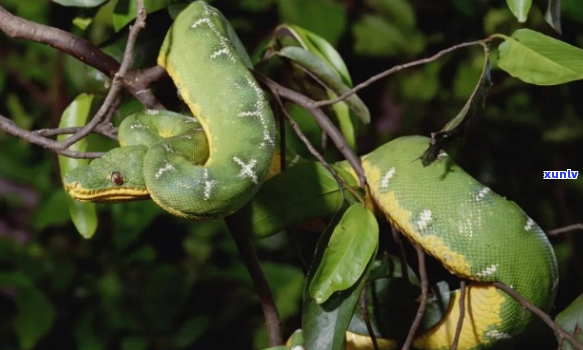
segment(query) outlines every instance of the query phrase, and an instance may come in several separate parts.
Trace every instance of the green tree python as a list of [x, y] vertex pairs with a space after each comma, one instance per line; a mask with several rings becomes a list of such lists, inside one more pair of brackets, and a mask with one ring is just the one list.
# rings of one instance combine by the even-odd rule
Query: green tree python
[[[107, 163], [120, 166], [113, 176], [103, 165], [106, 161], [94, 161], [92, 166], [70, 172], [64, 180], [67, 190], [73, 197], [83, 200], [117, 201], [128, 200], [128, 196], [150, 197], [161, 207], [174, 215], [189, 219], [201, 219], [225, 216], [234, 212], [251, 199], [264, 179], [271, 163], [275, 141], [275, 122], [267, 99], [249, 70], [252, 65], [244, 48], [230, 24], [219, 11], [199, 0], [192, 4], [178, 16], [166, 36], [158, 57], [158, 64], [164, 67], [176, 85], [182, 98], [203, 129], [208, 141], [208, 159], [195, 159], [201, 155], [182, 141], [189, 136], [190, 130], [185, 130], [185, 134], [173, 135], [164, 134], [164, 140], [158, 143], [137, 145], [123, 137], [120, 142], [136, 146], [119, 148], [105, 156]], [[144, 115], [136, 118], [137, 122], [128, 128], [140, 132], [152, 127], [155, 116]], [[133, 183], [134, 164], [143, 164], [143, 188], [139, 189], [123, 186]]]
[[[233, 29], [220, 12], [200, 0], [193, 3], [178, 16], [167, 34], [157, 62], [167, 70], [195, 118], [170, 112], [148, 111], [125, 118], [119, 129], [120, 147], [113, 149], [87, 166], [74, 169], [63, 180], [69, 195], [81, 201], [115, 202], [152, 198], [160, 207], [174, 215], [189, 219], [201, 219], [226, 216], [238, 210], [253, 197], [266, 176], [272, 159], [276, 136], [272, 113], [264, 94], [249, 71], [251, 62]], [[466, 308], [459, 349], [485, 349], [523, 332], [534, 317], [509, 296], [493, 287], [489, 282], [498, 281], [510, 286], [535, 305], [547, 311], [552, 307], [558, 283], [557, 265], [553, 250], [543, 231], [516, 204], [497, 195], [462, 170], [443, 152], [433, 164], [423, 168], [419, 157], [430, 143], [426, 137], [399, 137], [361, 158], [368, 183], [368, 195], [394, 226], [398, 227], [409, 240], [437, 259], [453, 274], [473, 281], [466, 290]], [[416, 336], [414, 347], [422, 349], [450, 349], [459, 316], [458, 291], [443, 319], [433, 328]]]

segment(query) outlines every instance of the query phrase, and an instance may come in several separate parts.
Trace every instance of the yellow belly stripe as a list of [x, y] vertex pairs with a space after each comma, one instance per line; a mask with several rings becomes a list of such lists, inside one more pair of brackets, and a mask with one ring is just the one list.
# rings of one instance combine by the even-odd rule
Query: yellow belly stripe
[[[473, 283], [466, 288], [465, 312], [464, 321], [458, 347], [462, 349], [471, 349], [477, 346], [481, 343], [486, 343], [491, 341], [486, 333], [499, 334], [496, 329], [502, 325], [502, 320], [500, 316], [501, 305], [505, 301], [505, 297], [494, 287], [487, 284]], [[461, 293], [458, 289], [450, 302], [449, 308], [441, 321], [432, 328], [416, 338], [413, 344], [415, 348], [430, 349], [448, 349], [450, 348], [454, 338], [458, 320], [460, 315], [459, 302]]]

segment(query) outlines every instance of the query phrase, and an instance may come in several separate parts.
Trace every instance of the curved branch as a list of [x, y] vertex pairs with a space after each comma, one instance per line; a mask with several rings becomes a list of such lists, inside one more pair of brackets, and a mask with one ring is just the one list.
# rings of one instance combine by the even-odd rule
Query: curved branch
[[429, 57], [413, 61], [401, 65], [397, 65], [385, 71], [373, 76], [365, 81], [357, 85], [336, 98], [332, 99], [315, 102], [311, 107], [319, 108], [337, 103], [345, 99], [351, 95], [379, 80], [404, 69], [432, 62], [449, 53], [458, 49], [470, 46], [479, 45], [484, 46], [489, 39], [475, 41], [462, 43], [461, 43], [440, 51], [437, 53]]

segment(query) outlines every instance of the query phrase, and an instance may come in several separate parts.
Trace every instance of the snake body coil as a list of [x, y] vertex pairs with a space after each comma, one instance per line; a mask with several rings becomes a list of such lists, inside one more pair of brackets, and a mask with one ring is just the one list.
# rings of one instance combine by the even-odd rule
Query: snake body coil
[[[67, 175], [64, 181], [69, 194], [80, 200], [118, 201], [150, 196], [160, 207], [175, 215], [189, 219], [200, 219], [225, 216], [237, 210], [252, 198], [264, 179], [272, 159], [275, 142], [275, 122], [268, 102], [249, 70], [251, 66], [250, 60], [232, 27], [219, 11], [202, 1], [193, 3], [180, 13], [166, 36], [158, 58], [158, 64], [164, 67], [175, 83], [183, 99], [204, 130], [208, 143], [208, 158], [202, 163], [197, 150], [183, 141], [194, 135], [188, 130], [189, 122], [185, 123], [185, 132], [145, 146], [147, 150], [131, 141], [145, 129], [153, 128], [157, 115], [139, 116], [130, 128], [135, 131], [120, 142], [136, 146], [115, 149], [102, 160], [92, 162], [89, 166], [76, 169]], [[128, 159], [133, 160], [129, 169]]]

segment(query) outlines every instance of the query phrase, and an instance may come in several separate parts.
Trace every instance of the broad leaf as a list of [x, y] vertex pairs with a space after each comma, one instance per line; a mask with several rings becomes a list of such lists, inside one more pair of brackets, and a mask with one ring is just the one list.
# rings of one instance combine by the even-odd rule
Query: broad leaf
[[24, 288], [19, 290], [17, 295], [16, 304], [18, 311], [17, 316], [14, 322], [17, 337], [21, 348], [27, 350], [33, 348], [37, 343], [52, 327], [55, 316], [55, 310], [49, 299], [40, 291], [35, 288]]
[[309, 271], [304, 290], [304, 300], [302, 318], [302, 326], [306, 349], [330, 350], [343, 349], [345, 343], [346, 337], [345, 333], [347, 329], [355, 307], [366, 282], [374, 259], [369, 262], [364, 274], [355, 285], [348, 289], [334, 294], [324, 304], [318, 304], [314, 299], [310, 297], [308, 290], [316, 269], [322, 258], [333, 229], [338, 222], [340, 213], [332, 221], [329, 227], [322, 235], [317, 246], [315, 256]]
[[[334, 70], [333, 70], [323, 61], [316, 55], [302, 48], [293, 46], [289, 46], [279, 50], [278, 55], [289, 59], [303, 68], [306, 72], [315, 77], [323, 86], [332, 91], [337, 95], [341, 95], [351, 90], [337, 74]], [[361, 120], [365, 123], [370, 123], [370, 115], [367, 107], [356, 94], [352, 94], [344, 100]]]
[[347, 210], [333, 232], [327, 247], [309, 288], [310, 294], [318, 304], [324, 303], [334, 292], [346, 290], [355, 284], [364, 272], [366, 267], [378, 245], [378, 237], [379, 229], [375, 216], [362, 204], [356, 203]]
[[513, 15], [517, 18], [519, 22], [524, 23], [526, 20], [532, 4], [532, 0], [507, 0], [507, 4]]
[[[80, 234], [85, 238], [91, 238], [96, 230], [97, 222], [96, 208], [94, 203], [80, 203], [67, 195], [67, 200], [71, 217], [75, 226]], [[81, 126], [85, 125], [90, 115], [91, 105], [93, 99], [93, 95], [81, 94], [67, 107], [63, 113], [59, 126], [60, 128], [69, 127]], [[62, 156], [58, 156], [61, 175], [63, 177], [74, 168], [88, 164], [90, 160], [84, 159], [75, 159]], [[71, 150], [83, 152], [87, 150], [88, 144], [87, 139], [85, 138], [70, 147]], [[60, 135], [57, 140], [65, 140], [66, 136]]]
[[[280, 48], [291, 46], [299, 46], [318, 56], [324, 62], [332, 68], [342, 79], [347, 86], [352, 86], [352, 81], [347, 68], [342, 58], [330, 43], [316, 34], [296, 25], [288, 24], [284, 24], [277, 27], [275, 31], [275, 40], [280, 42]], [[294, 39], [292, 40], [287, 40], [285, 39], [290, 36]]]
[[[583, 343], [583, 294], [582, 294], [566, 308], [560, 313], [556, 317], [556, 323], [562, 328], [566, 331], [574, 336], [578, 341]], [[561, 350], [570, 350], [575, 348], [567, 340], [563, 340]]]
[[510, 74], [526, 82], [538, 85], [553, 85], [565, 83], [583, 78], [583, 50], [540, 33], [527, 29], [520, 29], [513, 33], [512, 38], [500, 34], [494, 35], [505, 40], [499, 47], [498, 54], [498, 66]]
[[541, 9], [544, 13], [544, 17], [546, 22], [556, 31], [560, 34], [562, 32], [561, 25], [561, 7], [560, 0], [536, 0], [537, 4]]
[[[296, 165], [288, 169], [264, 183], [251, 202], [234, 215], [239, 223], [241, 229], [252, 234], [256, 238], [261, 238], [269, 236], [281, 231], [290, 226], [314, 218], [331, 218], [341, 206], [344, 201], [337, 182], [333, 177], [320, 163], [309, 162]], [[356, 180], [350, 175], [340, 169], [336, 169], [349, 186], [356, 186]], [[350, 194], [346, 191], [346, 195]]]

